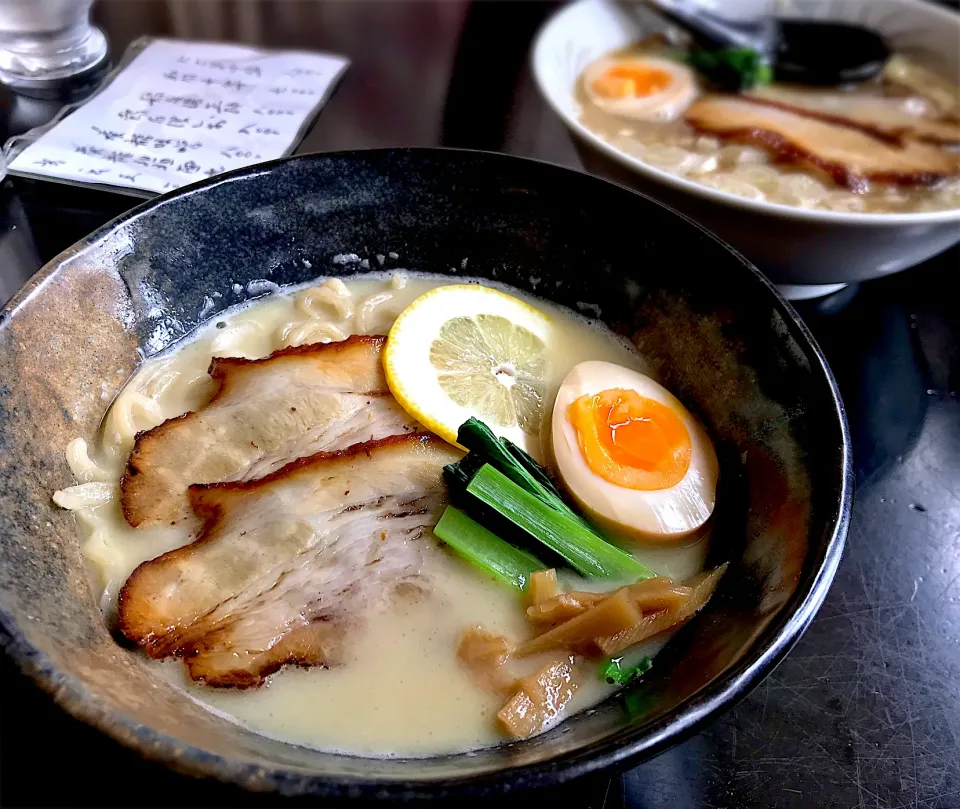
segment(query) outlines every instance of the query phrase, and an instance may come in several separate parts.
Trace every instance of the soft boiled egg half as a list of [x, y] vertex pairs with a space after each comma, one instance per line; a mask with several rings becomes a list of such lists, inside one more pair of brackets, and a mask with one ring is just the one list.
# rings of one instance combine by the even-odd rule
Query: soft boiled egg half
[[676, 120], [699, 94], [694, 72], [682, 64], [659, 58], [622, 57], [600, 59], [584, 71], [584, 90], [594, 104], [606, 112], [629, 119], [661, 122]]
[[710, 517], [714, 508], [719, 467], [714, 447], [702, 427], [671, 392], [644, 374], [607, 362], [590, 361], [577, 364], [567, 375], [559, 388], [552, 415], [552, 449], [556, 468], [567, 489], [581, 507], [599, 526], [637, 538], [668, 540], [682, 538], [699, 529]]

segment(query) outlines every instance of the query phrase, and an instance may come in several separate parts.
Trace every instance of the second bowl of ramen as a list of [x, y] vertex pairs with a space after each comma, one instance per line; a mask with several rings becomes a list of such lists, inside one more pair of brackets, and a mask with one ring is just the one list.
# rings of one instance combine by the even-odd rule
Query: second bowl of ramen
[[951, 246], [960, 239], [960, 102], [960, 89], [949, 78], [960, 73], [955, 43], [960, 33], [960, 17], [931, 5], [905, 0], [804, 5], [802, 16], [865, 23], [885, 34], [897, 52], [880, 79], [854, 88], [804, 88], [772, 82], [738, 94], [712, 92], [701, 73], [683, 63], [683, 51], [653, 17], [637, 16], [606, 0], [580, 0], [557, 13], [543, 29], [534, 47], [533, 68], [542, 95], [567, 125], [587, 169], [654, 195], [702, 222], [743, 252], [780, 285], [796, 296], [905, 269]]

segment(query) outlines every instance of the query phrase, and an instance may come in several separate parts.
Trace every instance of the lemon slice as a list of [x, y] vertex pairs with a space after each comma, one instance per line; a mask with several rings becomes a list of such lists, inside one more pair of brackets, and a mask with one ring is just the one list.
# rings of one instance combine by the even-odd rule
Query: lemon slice
[[402, 407], [430, 430], [455, 445], [458, 427], [472, 415], [484, 422], [497, 434], [506, 436], [535, 456], [539, 456], [539, 435], [543, 413], [543, 399], [548, 367], [549, 318], [536, 308], [497, 290], [477, 285], [452, 285], [435, 288], [412, 302], [398, 317], [389, 333], [383, 359], [387, 385]]

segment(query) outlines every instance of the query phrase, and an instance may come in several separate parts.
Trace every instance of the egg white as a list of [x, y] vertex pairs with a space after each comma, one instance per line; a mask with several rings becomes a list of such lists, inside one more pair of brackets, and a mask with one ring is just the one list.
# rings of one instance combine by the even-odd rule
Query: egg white
[[[695, 73], [684, 65], [669, 60], [654, 58], [622, 57], [600, 59], [587, 67], [583, 75], [584, 90], [591, 102], [604, 111], [624, 118], [657, 122], [673, 121], [680, 117], [686, 109], [699, 94]], [[650, 69], [659, 70], [669, 73], [673, 79], [669, 86], [658, 92], [645, 96], [621, 98], [608, 98], [597, 93], [593, 88], [594, 81], [610, 68], [618, 66], [626, 67], [633, 65], [642, 65]]]
[[[550, 442], [555, 467], [565, 487], [587, 515], [601, 527], [629, 536], [645, 539], [671, 540], [685, 537], [700, 528], [711, 517], [715, 504], [719, 468], [715, 450], [704, 430], [676, 397], [652, 379], [635, 371], [608, 362], [588, 361], [576, 365], [565, 378], [558, 392], [553, 409]], [[629, 389], [669, 407], [679, 417], [689, 433], [692, 449], [690, 466], [682, 480], [673, 487], [654, 491], [642, 491], [619, 486], [601, 478], [590, 469], [581, 452], [576, 430], [567, 418], [567, 408], [582, 395], [593, 395], [612, 388]]]

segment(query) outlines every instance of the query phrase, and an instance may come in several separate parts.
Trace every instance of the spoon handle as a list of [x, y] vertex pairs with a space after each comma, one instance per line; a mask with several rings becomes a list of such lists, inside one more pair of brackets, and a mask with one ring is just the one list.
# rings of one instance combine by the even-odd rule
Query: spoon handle
[[[771, 0], [742, 0], [732, 3], [723, 3], [724, 17], [714, 10], [722, 6], [717, 2], [699, 2], [695, 0], [639, 0], [640, 3], [688, 32], [701, 44], [722, 48], [739, 47], [749, 47], [768, 57], [772, 56], [776, 48], [777, 36], [777, 21], [773, 15]], [[626, 0], [625, 5], [634, 5], [637, 0]]]

